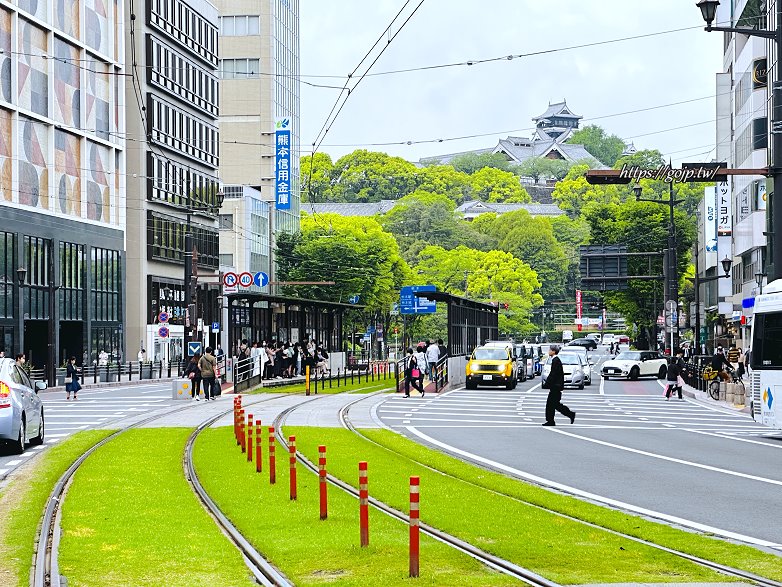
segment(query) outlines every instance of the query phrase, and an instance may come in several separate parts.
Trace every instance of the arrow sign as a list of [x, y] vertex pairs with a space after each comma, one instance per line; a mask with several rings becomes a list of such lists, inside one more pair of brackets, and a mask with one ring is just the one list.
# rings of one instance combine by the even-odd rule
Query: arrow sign
[[238, 281], [238, 277], [236, 273], [232, 272], [228, 272], [224, 274], [223, 283], [225, 286], [230, 288], [235, 287]]
[[169, 328], [166, 326], [161, 326], [158, 330], [158, 334], [161, 338], [165, 338], [169, 337]]
[[353, 304], [357, 304], [360, 298], [360, 296], [358, 295], [353, 295], [348, 298], [349, 303]]
[[243, 287], [249, 287], [253, 285], [254, 279], [252, 274], [248, 272], [244, 272], [239, 275], [239, 284]]
[[253, 280], [256, 286], [261, 287], [265, 287], [269, 282], [269, 275], [264, 272], [260, 271], [255, 273]]
[[202, 344], [198, 341], [189, 341], [188, 344], [188, 356], [193, 356], [196, 354], [200, 354], [202, 349]]

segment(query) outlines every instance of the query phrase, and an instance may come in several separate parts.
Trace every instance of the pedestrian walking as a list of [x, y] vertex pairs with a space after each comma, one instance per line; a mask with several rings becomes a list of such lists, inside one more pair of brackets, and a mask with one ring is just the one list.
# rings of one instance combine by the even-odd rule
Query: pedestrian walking
[[205, 400], [214, 400], [214, 387], [216, 379], [215, 374], [216, 360], [212, 353], [213, 353], [212, 347], [207, 347], [204, 354], [200, 359], [198, 364], [201, 372], [201, 380], [203, 384]]
[[561, 361], [557, 355], [561, 348], [557, 345], [551, 345], [549, 349], [549, 357], [551, 357], [551, 368], [548, 376], [541, 386], [549, 390], [545, 410], [545, 414], [546, 420], [542, 426], [555, 426], [555, 410], [569, 418], [571, 423], [574, 423], [576, 412], [572, 411], [565, 405], [561, 403], [562, 395], [564, 388], [564, 371]]
[[80, 371], [76, 365], [76, 356], [71, 356], [67, 363], [66, 372], [66, 382], [65, 386], [66, 392], [66, 400], [70, 400], [71, 393], [73, 393], [73, 399], [77, 401], [77, 394], [81, 387], [79, 380], [79, 375]]
[[191, 383], [191, 399], [195, 399], [196, 401], [200, 401], [200, 397], [201, 373], [199, 363], [201, 357], [201, 353], [196, 353], [190, 360], [186, 366], [183, 376], [189, 379]]
[[439, 358], [439, 346], [434, 343], [430, 343], [426, 350], [426, 357], [430, 379], [433, 381], [437, 378], [436, 369]]
[[682, 393], [682, 386], [678, 384], [681, 377], [681, 367], [679, 362], [681, 350], [677, 350], [677, 355], [668, 359], [667, 373], [666, 377], [667, 383], [665, 394], [666, 401], [668, 401], [673, 393], [677, 390], [679, 400], [683, 400]]
[[410, 397], [410, 384], [421, 393], [421, 397], [424, 397], [425, 392], [423, 387], [419, 378], [422, 379], [422, 373], [418, 363], [417, 357], [412, 348], [408, 348], [404, 365], [405, 387], [405, 393], [404, 397]]
[[416, 349], [415, 355], [420, 374], [419, 379], [419, 383], [423, 388], [423, 383], [425, 374], [428, 369], [428, 364], [425, 351], [425, 347], [419, 344]]

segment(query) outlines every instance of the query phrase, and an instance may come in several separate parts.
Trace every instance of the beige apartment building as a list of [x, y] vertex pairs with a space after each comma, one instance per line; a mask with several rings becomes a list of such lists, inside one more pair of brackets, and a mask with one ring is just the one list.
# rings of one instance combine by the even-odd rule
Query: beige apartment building
[[[233, 186], [221, 212], [220, 251], [221, 270], [265, 271], [274, 279], [273, 255], [274, 231], [296, 231], [299, 226], [300, 203], [299, 166], [300, 137], [299, 52], [299, 0], [215, 0], [219, 12], [220, 50], [220, 179], [227, 186]], [[289, 210], [277, 210], [275, 204], [275, 172], [274, 143], [275, 121], [285, 116], [291, 120], [291, 193]], [[243, 190], [238, 186], [252, 186], [253, 190]], [[270, 204], [261, 207], [259, 200]], [[268, 286], [259, 291], [269, 292]]]

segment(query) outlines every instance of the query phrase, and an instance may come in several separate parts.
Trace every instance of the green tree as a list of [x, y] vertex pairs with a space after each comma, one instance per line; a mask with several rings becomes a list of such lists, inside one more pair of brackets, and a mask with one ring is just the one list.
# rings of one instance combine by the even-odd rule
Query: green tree
[[625, 185], [592, 185], [587, 182], [586, 175], [589, 167], [584, 164], [573, 166], [565, 178], [557, 183], [552, 193], [552, 200], [572, 219], [578, 218], [586, 206], [592, 203], [604, 204], [624, 202], [632, 196], [631, 186]]
[[513, 166], [511, 170], [521, 176], [533, 178], [537, 182], [541, 178], [552, 178], [559, 180], [564, 178], [573, 164], [568, 161], [557, 159], [551, 159], [543, 157], [532, 157], [517, 165]]
[[386, 199], [395, 200], [414, 191], [417, 186], [417, 169], [415, 165], [399, 157], [393, 157], [384, 153], [357, 150], [338, 159], [334, 165], [331, 175], [335, 201], [354, 202], [375, 202]]
[[298, 297], [328, 301], [345, 302], [351, 295], [359, 295], [360, 303], [372, 310], [386, 311], [397, 298], [399, 289], [410, 277], [410, 268], [400, 256], [398, 246], [392, 235], [384, 231], [378, 222], [371, 218], [345, 217], [334, 214], [319, 214], [317, 218], [303, 214], [300, 232], [295, 234], [280, 233], [277, 238], [276, 258], [279, 278], [283, 281], [333, 281], [335, 285], [301, 285], [284, 287], [284, 294]]
[[623, 156], [617, 160], [613, 166], [616, 169], [620, 169], [625, 165], [632, 167], [639, 167], [643, 169], [655, 169], [664, 164], [664, 160], [661, 153], [657, 150], [640, 150], [635, 153]]
[[508, 169], [510, 164], [506, 156], [500, 153], [467, 153], [454, 157], [450, 162], [451, 166], [458, 171], [469, 174], [473, 174], [482, 169], [488, 167], [504, 170]]
[[335, 201], [335, 197], [332, 191], [333, 186], [332, 181], [333, 167], [333, 163], [331, 158], [328, 154], [319, 152], [314, 154], [314, 163], [312, 156], [306, 156], [302, 157], [300, 162], [301, 174], [301, 195], [303, 203], [311, 201], [320, 203], [324, 202]]
[[510, 172], [491, 167], [484, 167], [470, 176], [473, 195], [476, 199], [486, 202], [527, 203], [531, 201], [530, 196], [521, 185], [518, 176]]
[[417, 170], [417, 189], [422, 191], [439, 194], [444, 194], [458, 205], [466, 201], [471, 199], [472, 192], [472, 188], [469, 175], [461, 171], [455, 169], [449, 165], [435, 165], [426, 167]]
[[589, 153], [606, 166], [612, 166], [622, 154], [625, 148], [624, 140], [615, 135], [609, 135], [600, 127], [596, 125], [589, 125], [574, 132], [567, 142], [574, 144], [582, 144]]

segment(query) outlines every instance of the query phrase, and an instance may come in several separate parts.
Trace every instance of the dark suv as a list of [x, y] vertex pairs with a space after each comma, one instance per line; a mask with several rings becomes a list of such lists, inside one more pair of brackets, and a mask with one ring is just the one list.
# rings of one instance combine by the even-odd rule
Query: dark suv
[[589, 350], [596, 350], [598, 346], [596, 341], [592, 339], [588, 338], [579, 338], [573, 340], [565, 346], [578, 346], [587, 348]]

